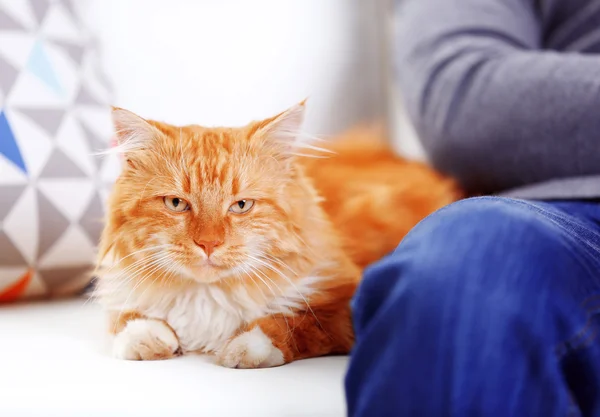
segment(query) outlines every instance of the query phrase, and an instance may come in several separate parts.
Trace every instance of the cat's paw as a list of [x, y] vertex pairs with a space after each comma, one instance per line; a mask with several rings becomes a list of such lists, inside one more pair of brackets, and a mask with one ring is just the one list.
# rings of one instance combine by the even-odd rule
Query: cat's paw
[[167, 324], [160, 320], [144, 319], [136, 319], [128, 322], [124, 329], [116, 335], [113, 344], [113, 355], [115, 358], [128, 360], [158, 360], [171, 358], [177, 355], [179, 347], [179, 342], [174, 332]]
[[263, 332], [257, 325], [252, 330], [242, 333], [231, 339], [217, 355], [217, 363], [223, 366], [231, 368], [263, 368], [279, 366], [285, 363], [282, 352], [274, 346], [269, 338]]

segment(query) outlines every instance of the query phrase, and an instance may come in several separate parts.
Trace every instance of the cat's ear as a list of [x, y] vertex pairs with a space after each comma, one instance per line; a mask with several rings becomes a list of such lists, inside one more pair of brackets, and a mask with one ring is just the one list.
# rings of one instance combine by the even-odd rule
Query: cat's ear
[[285, 156], [290, 156], [294, 154], [295, 150], [302, 147], [301, 128], [304, 120], [305, 112], [305, 100], [285, 111], [273, 117], [260, 122], [257, 131], [258, 134], [270, 148], [277, 150], [280, 155]]
[[304, 100], [285, 111], [267, 120], [264, 128], [266, 133], [270, 134], [271, 139], [285, 141], [293, 140], [294, 138], [299, 132], [304, 120], [305, 112], [305, 100]]
[[134, 166], [133, 160], [136, 152], [146, 149], [151, 141], [158, 137], [161, 133], [157, 128], [141, 117], [130, 111], [116, 107], [112, 107], [112, 116], [113, 124], [115, 129], [117, 145], [115, 151], [123, 154], [128, 162], [130, 166]]
[[112, 116], [113, 124], [115, 129], [118, 146], [125, 153], [145, 148], [149, 142], [156, 138], [161, 132], [146, 120], [132, 112], [118, 107], [112, 107]]

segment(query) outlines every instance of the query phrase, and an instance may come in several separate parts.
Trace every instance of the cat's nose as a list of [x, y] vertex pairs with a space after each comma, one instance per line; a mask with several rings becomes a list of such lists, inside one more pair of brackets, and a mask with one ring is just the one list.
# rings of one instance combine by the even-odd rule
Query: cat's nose
[[219, 246], [224, 242], [220, 241], [205, 241], [199, 240], [201, 241], [195, 241], [196, 245], [203, 249], [207, 256], [208, 258], [213, 253], [215, 248]]

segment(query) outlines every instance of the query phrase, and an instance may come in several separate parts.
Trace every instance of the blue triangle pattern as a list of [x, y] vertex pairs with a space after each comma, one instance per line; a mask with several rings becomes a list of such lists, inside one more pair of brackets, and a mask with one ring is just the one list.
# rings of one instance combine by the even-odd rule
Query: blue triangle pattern
[[45, 50], [40, 41], [37, 41], [34, 45], [31, 52], [27, 66], [30, 72], [31, 72], [39, 78], [57, 93], [62, 95], [63, 90], [61, 85]]
[[7, 159], [17, 166], [21, 171], [27, 174], [27, 170], [19, 148], [16, 142], [15, 137], [4, 112], [0, 111], [0, 155], [4, 155]]

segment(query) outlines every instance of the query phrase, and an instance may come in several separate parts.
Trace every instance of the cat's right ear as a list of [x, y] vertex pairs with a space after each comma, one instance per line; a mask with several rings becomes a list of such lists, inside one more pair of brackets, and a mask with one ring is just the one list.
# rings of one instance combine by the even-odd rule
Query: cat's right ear
[[123, 154], [128, 163], [131, 167], [135, 167], [135, 154], [142, 151], [148, 147], [149, 142], [153, 140], [162, 133], [146, 120], [132, 112], [118, 107], [112, 107], [112, 118], [117, 140], [117, 144], [115, 151]]

